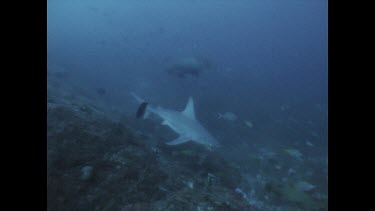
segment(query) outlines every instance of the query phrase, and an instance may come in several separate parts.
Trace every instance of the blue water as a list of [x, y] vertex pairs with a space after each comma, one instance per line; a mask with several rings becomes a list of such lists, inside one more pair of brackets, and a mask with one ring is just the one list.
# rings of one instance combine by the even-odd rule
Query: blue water
[[[289, 148], [298, 149], [306, 159], [327, 159], [328, 84], [327, 25], [327, 0], [206, 0], [202, 1], [192, 0], [48, 0], [47, 34], [48, 38], [48, 64], [63, 67], [70, 75], [70, 79], [87, 90], [105, 89], [107, 93], [107, 105], [122, 110], [130, 115], [136, 107], [129, 93], [134, 92], [153, 103], [167, 108], [183, 110], [189, 96], [193, 96], [198, 120], [226, 147], [228, 159], [240, 160], [248, 152], [257, 152], [261, 147], [278, 152]], [[183, 57], [200, 56], [209, 59], [214, 68], [203, 72], [198, 78], [188, 77], [183, 79], [169, 75], [165, 71], [167, 67]], [[238, 116], [238, 120], [234, 122], [216, 119], [219, 112], [233, 112]], [[249, 128], [243, 123], [248, 120], [254, 124], [253, 128]], [[249, 148], [238, 153], [238, 149], [245, 146]]]

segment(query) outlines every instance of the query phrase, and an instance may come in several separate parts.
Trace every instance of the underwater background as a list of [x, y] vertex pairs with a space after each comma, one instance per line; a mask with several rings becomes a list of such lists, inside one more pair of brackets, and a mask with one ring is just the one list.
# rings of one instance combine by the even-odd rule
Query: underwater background
[[[47, 210], [280, 210], [328, 210], [328, 24], [327, 1], [320, 0], [126, 0], [47, 0], [47, 166]], [[135, 93], [151, 104], [177, 111], [183, 111], [190, 96], [194, 99], [195, 113], [198, 120], [222, 146], [212, 150], [194, 142], [171, 146], [164, 144], [176, 138], [176, 134], [157, 118], [137, 119], [135, 115], [140, 104], [130, 94]]]

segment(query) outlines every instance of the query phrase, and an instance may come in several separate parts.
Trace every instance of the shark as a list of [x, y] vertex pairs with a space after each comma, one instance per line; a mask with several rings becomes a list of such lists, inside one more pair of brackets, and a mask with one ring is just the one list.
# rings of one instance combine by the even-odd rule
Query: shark
[[[196, 117], [193, 98], [189, 97], [188, 101], [183, 111], [177, 111], [163, 108], [159, 106], [157, 107], [147, 104], [147, 108], [144, 115], [144, 119], [148, 117], [150, 113], [152, 113], [158, 116], [162, 119], [162, 125], [168, 126], [171, 129], [178, 134], [178, 138], [175, 139], [166, 143], [168, 145], [177, 145], [182, 144], [189, 141], [192, 141], [205, 146], [209, 149], [212, 149], [220, 146], [220, 145], [216, 138], [209, 133], [198, 120]], [[138, 103], [144, 103], [145, 101], [133, 93], [130, 94], [136, 99]]]
[[209, 60], [205, 59], [206, 58], [194, 57], [187, 57], [179, 60], [174, 64], [166, 69], [166, 72], [170, 75], [174, 76], [178, 76], [180, 78], [185, 78], [190, 75], [190, 76], [198, 78], [202, 72], [203, 72], [212, 68], [212, 65]]

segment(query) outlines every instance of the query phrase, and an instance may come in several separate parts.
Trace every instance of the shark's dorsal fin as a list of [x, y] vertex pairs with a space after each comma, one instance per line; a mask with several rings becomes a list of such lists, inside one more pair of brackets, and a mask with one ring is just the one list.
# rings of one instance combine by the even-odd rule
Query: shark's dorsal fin
[[184, 115], [192, 119], [196, 120], [194, 106], [193, 98], [191, 97], [190, 96], [187, 104], [185, 108], [182, 112]]

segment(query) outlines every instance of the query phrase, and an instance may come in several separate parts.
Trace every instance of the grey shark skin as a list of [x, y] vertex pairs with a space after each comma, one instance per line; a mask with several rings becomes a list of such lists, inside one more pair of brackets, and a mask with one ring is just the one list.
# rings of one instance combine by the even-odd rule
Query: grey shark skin
[[[171, 110], [159, 107], [154, 107], [150, 106], [147, 108], [147, 112], [153, 113], [162, 118], [163, 120], [162, 124], [167, 126], [180, 135], [178, 138], [165, 144], [172, 145], [176, 145], [191, 141], [204, 145], [210, 149], [220, 146], [218, 141], [200, 124], [196, 118], [195, 114], [193, 98], [190, 97], [187, 104], [185, 108], [182, 112]], [[132, 92], [133, 97], [140, 103], [145, 102], [133, 93]]]

